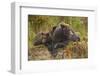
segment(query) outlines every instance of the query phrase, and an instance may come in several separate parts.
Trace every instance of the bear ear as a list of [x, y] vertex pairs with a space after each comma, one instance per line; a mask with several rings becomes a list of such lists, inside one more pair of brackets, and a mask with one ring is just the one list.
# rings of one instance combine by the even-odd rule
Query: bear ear
[[44, 35], [44, 33], [42, 32], [39, 34]]
[[60, 23], [61, 28], [69, 27], [69, 24], [64, 23]]
[[65, 28], [65, 25], [61, 24], [61, 26], [60, 24], [61, 28]]
[[49, 33], [46, 33], [47, 38], [49, 35]]
[[53, 33], [54, 31], [57, 27], [58, 26], [54, 26], [52, 30], [53, 30]]

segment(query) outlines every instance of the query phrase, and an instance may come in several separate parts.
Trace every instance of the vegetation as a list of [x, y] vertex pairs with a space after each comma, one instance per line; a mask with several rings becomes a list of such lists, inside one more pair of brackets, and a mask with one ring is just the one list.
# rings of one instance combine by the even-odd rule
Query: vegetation
[[68, 46], [67, 46], [62, 50], [63, 49], [59, 49], [56, 59], [63, 59], [61, 58], [66, 59], [81, 58], [87, 58], [88, 56], [88, 48], [87, 44], [88, 38], [87, 40], [88, 35], [87, 37], [88, 29], [88, 19], [87, 17], [83, 17], [67, 16], [51, 16], [35, 15], [29, 15], [28, 18], [28, 59], [31, 60], [38, 60], [53, 59], [52, 57], [45, 46], [41, 45], [39, 46], [35, 46], [33, 45], [33, 41], [37, 33], [42, 32], [48, 32], [53, 26], [57, 26], [59, 23], [63, 22], [70, 25], [70, 27], [72, 27], [75, 32], [80, 36], [81, 40], [80, 42], [70, 42]]

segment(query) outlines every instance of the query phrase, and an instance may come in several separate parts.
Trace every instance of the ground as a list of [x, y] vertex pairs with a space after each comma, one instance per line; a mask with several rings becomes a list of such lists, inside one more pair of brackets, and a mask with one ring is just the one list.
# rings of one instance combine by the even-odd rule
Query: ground
[[56, 57], [53, 57], [45, 46], [42, 45], [34, 47], [34, 48], [29, 49], [28, 54], [29, 55], [28, 59], [29, 61], [32, 60], [44, 60], [59, 59], [73, 59], [84, 58], [88, 58], [88, 53], [87, 42], [86, 41], [83, 41], [79, 42], [73, 42], [69, 43], [69, 45], [64, 48], [62, 48], [58, 49], [58, 51]]

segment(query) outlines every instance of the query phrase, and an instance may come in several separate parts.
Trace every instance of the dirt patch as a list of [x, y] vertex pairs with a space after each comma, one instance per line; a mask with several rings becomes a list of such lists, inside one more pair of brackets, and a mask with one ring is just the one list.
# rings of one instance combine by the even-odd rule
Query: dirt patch
[[75, 59], [84, 58], [88, 58], [88, 51], [87, 42], [81, 41], [83, 42], [79, 42], [71, 43], [71, 46], [70, 43], [67, 47], [58, 49], [57, 52], [58, 50], [56, 57], [53, 57], [45, 46], [40, 46], [32, 48], [28, 50], [28, 58], [29, 62], [31, 60], [45, 60], [60, 59]]

